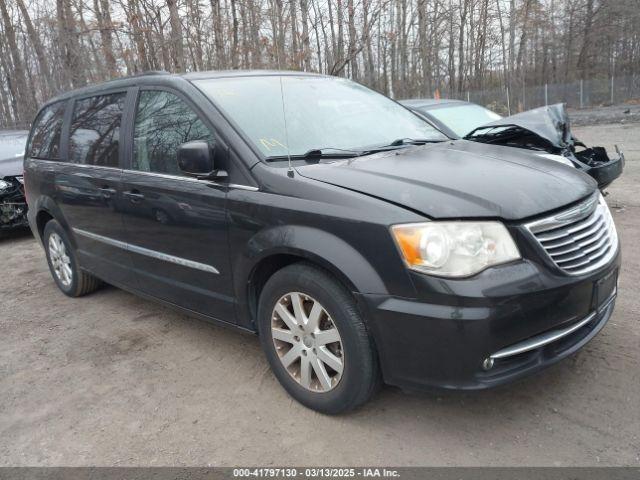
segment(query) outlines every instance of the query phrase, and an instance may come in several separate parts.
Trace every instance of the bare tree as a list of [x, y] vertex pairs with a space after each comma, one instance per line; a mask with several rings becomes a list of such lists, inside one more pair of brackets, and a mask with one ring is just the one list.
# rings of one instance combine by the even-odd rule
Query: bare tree
[[171, 28], [171, 41], [174, 65], [176, 71], [181, 72], [185, 71], [184, 53], [183, 42], [182, 26], [179, 14], [176, 0], [167, 0], [167, 6], [169, 11], [169, 15]]
[[470, 89], [509, 89], [512, 106], [521, 95], [524, 83], [566, 82], [599, 77], [640, 75], [640, 5], [634, 0], [202, 0], [0, 0], [0, 125], [29, 122], [39, 103], [62, 90], [150, 69], [163, 69], [174, 72], [210, 69], [245, 68], [291, 68], [350, 77], [387, 94], [399, 96], [465, 95]]
[[7, 44], [13, 66], [13, 83], [15, 86], [14, 94], [16, 97], [16, 114], [19, 119], [23, 119], [30, 115], [35, 107], [33, 98], [29, 93], [27, 86], [27, 81], [22, 57], [18, 48], [14, 26], [8, 11], [6, 0], [0, 0], [0, 13], [2, 17]]

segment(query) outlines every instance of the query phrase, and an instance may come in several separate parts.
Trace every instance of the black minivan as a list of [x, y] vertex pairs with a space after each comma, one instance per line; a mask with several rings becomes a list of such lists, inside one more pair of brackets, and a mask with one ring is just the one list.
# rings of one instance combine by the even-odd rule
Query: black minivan
[[236, 71], [177, 74], [155, 73], [122, 79], [64, 94], [45, 104], [33, 124], [25, 156], [25, 181], [29, 222], [35, 235], [42, 241], [54, 280], [65, 295], [80, 296], [95, 290], [103, 281], [203, 318], [259, 334], [268, 362], [285, 389], [302, 404], [322, 412], [339, 413], [366, 402], [382, 382], [406, 388], [482, 389], [523, 377], [578, 351], [603, 328], [614, 308], [621, 251], [612, 216], [593, 179], [574, 169], [523, 150], [450, 139], [394, 100], [345, 79], [305, 73]]

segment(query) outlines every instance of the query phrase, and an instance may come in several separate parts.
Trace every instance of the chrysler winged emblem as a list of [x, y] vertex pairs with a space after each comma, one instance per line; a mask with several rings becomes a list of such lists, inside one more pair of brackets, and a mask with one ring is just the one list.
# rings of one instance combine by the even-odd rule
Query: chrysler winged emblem
[[557, 222], [566, 222], [576, 220], [583, 218], [592, 212], [596, 205], [598, 201], [598, 197], [594, 195], [589, 199], [581, 203], [575, 207], [554, 217]]

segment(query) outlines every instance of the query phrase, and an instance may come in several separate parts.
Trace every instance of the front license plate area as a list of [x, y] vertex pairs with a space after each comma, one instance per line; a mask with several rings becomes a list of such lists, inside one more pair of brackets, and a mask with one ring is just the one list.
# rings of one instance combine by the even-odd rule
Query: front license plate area
[[615, 269], [602, 278], [596, 281], [595, 287], [596, 309], [599, 310], [616, 292], [617, 286], [618, 270]]

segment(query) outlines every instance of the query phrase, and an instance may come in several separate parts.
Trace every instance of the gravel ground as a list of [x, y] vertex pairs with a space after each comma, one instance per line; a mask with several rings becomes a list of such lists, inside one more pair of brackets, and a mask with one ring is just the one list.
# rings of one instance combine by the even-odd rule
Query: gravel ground
[[586, 126], [600, 124], [610, 124], [614, 123], [621, 124], [640, 122], [640, 103], [631, 103], [627, 104], [621, 104], [608, 106], [580, 109], [568, 109], [572, 125], [577, 126]]
[[610, 201], [625, 251], [616, 311], [605, 329], [578, 354], [536, 376], [496, 390], [470, 394], [408, 394], [386, 387], [373, 401], [352, 414], [332, 418], [309, 411], [290, 399], [278, 384], [265, 363], [256, 338], [192, 319], [109, 286], [82, 299], [68, 299], [55, 288], [40, 248], [27, 232], [0, 239], [0, 257], [3, 261], [0, 289], [0, 465], [374, 465], [498, 465], [502, 466], [615, 465], [640, 465], [640, 294], [640, 251], [635, 244], [640, 237], [640, 138], [638, 125], [604, 125], [575, 129], [577, 135], [591, 145], [619, 143], [627, 151], [628, 166], [623, 177], [610, 188]]

